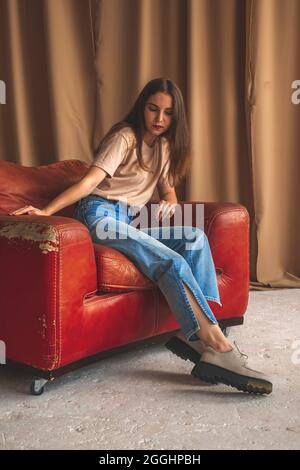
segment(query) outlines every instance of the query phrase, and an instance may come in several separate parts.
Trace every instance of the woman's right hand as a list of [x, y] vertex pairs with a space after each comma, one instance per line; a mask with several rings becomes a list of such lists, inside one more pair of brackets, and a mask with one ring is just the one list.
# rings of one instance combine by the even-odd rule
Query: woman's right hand
[[15, 216], [28, 214], [29, 215], [41, 215], [45, 216], [50, 215], [44, 210], [42, 210], [29, 205], [27, 205], [8, 214], [9, 215], [15, 215]]

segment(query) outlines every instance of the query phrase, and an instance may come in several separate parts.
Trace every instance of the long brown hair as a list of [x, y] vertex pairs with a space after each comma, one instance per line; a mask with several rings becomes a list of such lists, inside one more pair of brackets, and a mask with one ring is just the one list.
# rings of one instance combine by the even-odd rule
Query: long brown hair
[[149, 171], [144, 162], [142, 156], [142, 142], [144, 133], [146, 129], [144, 118], [144, 111], [146, 103], [149, 97], [159, 92], [169, 94], [173, 100], [173, 111], [171, 124], [167, 131], [159, 137], [163, 136], [168, 140], [170, 151], [170, 163], [169, 178], [171, 177], [172, 184], [175, 186], [184, 178], [190, 166], [190, 156], [189, 135], [184, 104], [182, 94], [178, 86], [172, 80], [163, 78], [157, 78], [148, 82], [142, 90], [132, 108], [126, 116], [120, 121], [113, 125], [106, 135], [103, 138], [100, 143], [99, 148], [104, 141], [120, 130], [125, 127], [131, 127], [134, 132], [137, 141], [136, 145], [138, 161], [140, 165], [145, 171]]

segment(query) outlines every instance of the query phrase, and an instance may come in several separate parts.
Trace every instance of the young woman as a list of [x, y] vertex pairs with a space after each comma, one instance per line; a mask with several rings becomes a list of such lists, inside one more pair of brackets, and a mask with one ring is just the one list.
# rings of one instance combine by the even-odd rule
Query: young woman
[[221, 382], [247, 392], [268, 393], [272, 392], [272, 383], [265, 375], [248, 368], [242, 354], [234, 348], [222, 332], [207, 300], [220, 303], [214, 264], [206, 235], [198, 228], [190, 226], [172, 227], [154, 227], [137, 230], [133, 223], [135, 213], [142, 210], [151, 197], [157, 185], [160, 198], [156, 218], [163, 220], [173, 214], [177, 203], [175, 186], [187, 172], [189, 151], [188, 132], [183, 98], [178, 86], [169, 79], [159, 78], [150, 81], [142, 90], [133, 107], [123, 120], [114, 125], [102, 140], [90, 169], [82, 179], [62, 193], [41, 210], [30, 205], [14, 211], [11, 215], [31, 214], [50, 215], [77, 201], [75, 217], [89, 228], [94, 243], [101, 243], [112, 247], [123, 253], [149, 278], [159, 286], [181, 327], [181, 332], [170, 340], [166, 345], [175, 354], [194, 363], [193, 375], [203, 380], [214, 383]]

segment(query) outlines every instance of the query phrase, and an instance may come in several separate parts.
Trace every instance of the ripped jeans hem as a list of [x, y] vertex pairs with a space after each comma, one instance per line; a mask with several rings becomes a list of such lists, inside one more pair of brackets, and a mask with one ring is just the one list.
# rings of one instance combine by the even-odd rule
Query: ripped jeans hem
[[[197, 301], [199, 306], [203, 312], [204, 314], [211, 323], [216, 324], [218, 323], [214, 315], [209, 306], [210, 305], [203, 305], [203, 303], [198, 297], [194, 290], [191, 286], [187, 281], [186, 279], [182, 279], [181, 281], [187, 285], [191, 291]], [[188, 299], [187, 300], [192, 310], [194, 316], [195, 316], [191, 305]], [[185, 293], [185, 288], [184, 291]], [[208, 311], [207, 309], [208, 306]]]
[[196, 333], [200, 331], [200, 326], [197, 327], [185, 334], [187, 339], [189, 342], [193, 342], [199, 340], [200, 340], [200, 338]]
[[212, 297], [208, 296], [205, 296], [206, 299], [211, 301], [215, 302], [222, 307], [222, 304], [219, 298]]

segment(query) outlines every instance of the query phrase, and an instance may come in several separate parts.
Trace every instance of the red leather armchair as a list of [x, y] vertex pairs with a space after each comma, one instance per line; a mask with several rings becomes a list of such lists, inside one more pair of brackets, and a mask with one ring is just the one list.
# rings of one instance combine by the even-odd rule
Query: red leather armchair
[[[79, 364], [86, 358], [95, 360], [102, 353], [137, 341], [177, 330], [179, 326], [160, 290], [147, 278], [121, 253], [111, 248], [93, 244], [87, 228], [73, 218], [74, 205], [66, 208], [53, 216], [9, 216], [8, 213], [27, 204], [42, 207], [62, 191], [80, 179], [87, 171], [89, 165], [78, 160], [68, 160], [47, 165], [28, 167], [6, 162], [0, 163], [0, 339], [6, 346], [7, 362], [17, 363], [28, 366], [36, 376], [31, 386], [32, 394], [43, 393], [45, 383]], [[205, 231], [208, 237], [216, 268], [222, 306], [210, 303], [212, 310], [223, 327], [242, 323], [248, 300], [249, 272], [249, 219], [247, 210], [241, 205], [230, 203], [205, 203]]]

